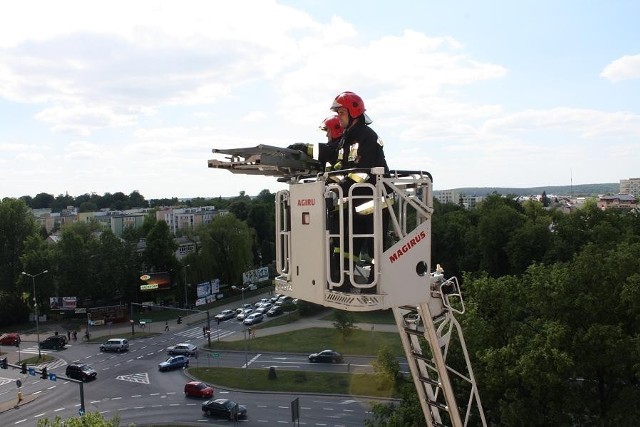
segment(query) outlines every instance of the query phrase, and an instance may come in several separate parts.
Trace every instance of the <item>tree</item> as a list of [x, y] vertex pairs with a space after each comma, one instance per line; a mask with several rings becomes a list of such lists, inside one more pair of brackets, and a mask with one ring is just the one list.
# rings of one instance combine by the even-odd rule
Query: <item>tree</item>
[[39, 238], [37, 225], [26, 204], [21, 200], [6, 198], [0, 202], [0, 290], [6, 290], [9, 292], [16, 292], [18, 279], [23, 269], [23, 265], [20, 259], [25, 249], [25, 242], [30, 237]]
[[334, 321], [333, 323], [334, 327], [340, 332], [345, 342], [356, 328], [355, 323], [355, 319], [353, 313], [347, 311], [341, 310], [333, 310], [333, 317]]
[[143, 260], [148, 271], [154, 271], [158, 272], [171, 270], [178, 266], [178, 262], [175, 256], [177, 245], [174, 241], [168, 225], [165, 221], [157, 221], [146, 236], [146, 246], [143, 252]]
[[202, 249], [198, 257], [197, 267], [204, 277], [219, 277], [224, 284], [241, 284], [242, 274], [253, 266], [253, 262], [251, 250], [254, 239], [253, 231], [243, 222], [239, 220], [232, 214], [215, 217], [210, 224], [205, 225], [198, 229]]
[[376, 358], [372, 363], [374, 371], [375, 372], [379, 390], [388, 390], [390, 395], [392, 395], [396, 388], [398, 380], [400, 379], [400, 365], [390, 348], [385, 346], [379, 350]]

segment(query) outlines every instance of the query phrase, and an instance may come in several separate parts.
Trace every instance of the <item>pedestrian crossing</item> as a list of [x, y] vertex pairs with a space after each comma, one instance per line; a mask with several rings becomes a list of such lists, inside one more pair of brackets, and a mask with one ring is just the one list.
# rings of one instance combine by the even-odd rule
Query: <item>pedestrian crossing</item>
[[[192, 339], [203, 338], [207, 338], [203, 331], [202, 327], [194, 327], [176, 333], [175, 335], [184, 337]], [[234, 331], [228, 330], [218, 329], [211, 330], [211, 341], [221, 339], [234, 333]]]

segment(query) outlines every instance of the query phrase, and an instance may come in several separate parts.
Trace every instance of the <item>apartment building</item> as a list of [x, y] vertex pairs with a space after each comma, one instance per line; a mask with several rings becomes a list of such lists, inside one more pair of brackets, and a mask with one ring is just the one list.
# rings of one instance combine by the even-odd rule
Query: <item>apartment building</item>
[[620, 188], [619, 192], [622, 194], [632, 195], [636, 197], [640, 197], [640, 178], [631, 178], [625, 179], [620, 180]]

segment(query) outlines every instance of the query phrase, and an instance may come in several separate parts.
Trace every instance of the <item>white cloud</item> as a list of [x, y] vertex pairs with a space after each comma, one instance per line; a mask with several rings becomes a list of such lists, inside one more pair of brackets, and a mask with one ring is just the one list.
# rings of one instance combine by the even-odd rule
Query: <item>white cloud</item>
[[600, 76], [606, 78], [615, 83], [625, 80], [640, 78], [640, 55], [625, 55], [607, 65], [601, 73]]

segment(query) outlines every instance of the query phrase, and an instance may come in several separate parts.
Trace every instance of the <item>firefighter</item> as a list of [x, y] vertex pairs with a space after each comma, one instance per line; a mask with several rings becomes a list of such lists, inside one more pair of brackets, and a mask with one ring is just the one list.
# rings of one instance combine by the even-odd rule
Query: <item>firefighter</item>
[[333, 115], [324, 119], [318, 128], [326, 133], [327, 143], [319, 143], [319, 154], [318, 159], [323, 167], [329, 166], [329, 169], [338, 162], [339, 146], [343, 132], [343, 128], [339, 118], [337, 115]]
[[338, 169], [383, 167], [387, 173], [388, 168], [383, 149], [383, 142], [369, 125], [373, 122], [365, 113], [366, 109], [363, 101], [356, 93], [346, 91], [336, 96], [330, 109], [337, 113], [340, 123], [344, 130], [339, 148], [340, 148]]
[[[335, 97], [330, 109], [336, 113], [344, 130], [339, 145], [338, 162], [334, 165], [334, 169], [369, 169], [375, 167], [383, 167], [385, 174], [389, 172], [383, 148], [383, 142], [369, 125], [373, 122], [365, 113], [366, 109], [362, 98], [353, 92], [347, 91], [339, 94]], [[333, 249], [341, 252], [346, 264], [351, 257], [358, 263], [371, 263], [373, 256], [373, 242], [371, 238], [354, 238], [353, 248], [349, 248], [349, 239], [345, 239], [345, 248]], [[352, 234], [371, 234], [374, 228], [373, 215], [361, 215], [357, 213], [356, 206], [351, 206], [354, 217]], [[341, 183], [345, 196], [354, 183], [363, 182], [375, 183], [374, 177], [364, 173], [349, 173]], [[360, 187], [353, 190], [353, 195], [373, 196], [370, 189]], [[388, 219], [383, 218], [383, 229], [385, 230]], [[366, 280], [370, 284], [374, 279], [370, 275]], [[346, 216], [344, 224], [349, 224]], [[388, 212], [383, 216], [388, 217]], [[373, 272], [373, 266], [370, 267]]]

